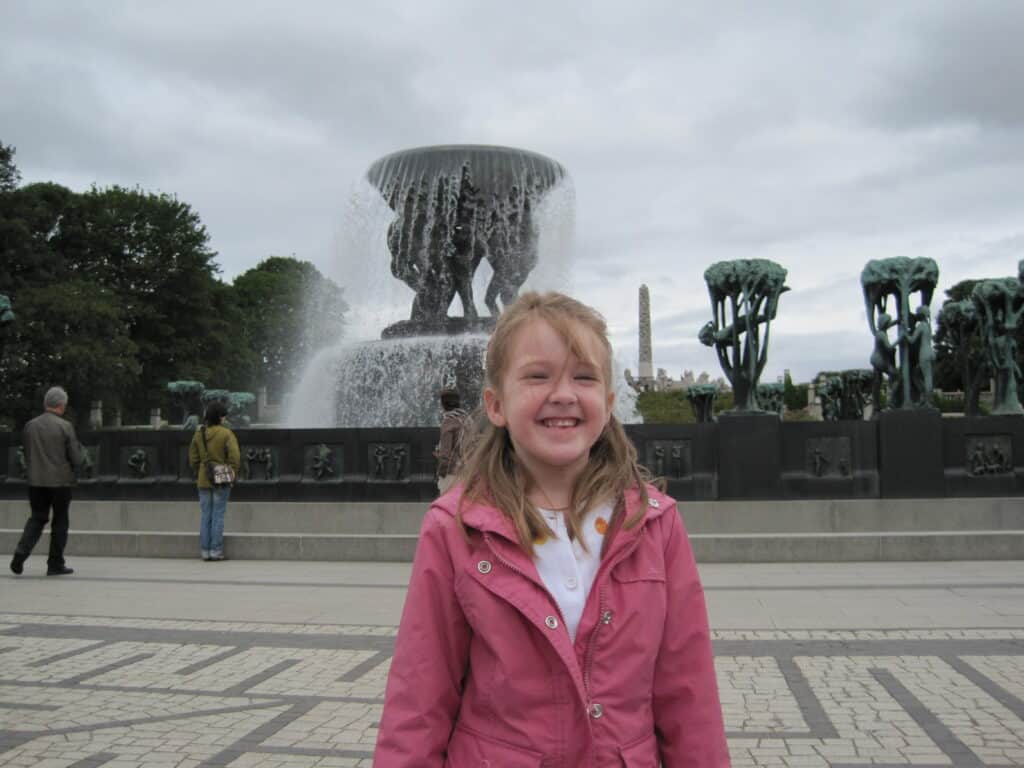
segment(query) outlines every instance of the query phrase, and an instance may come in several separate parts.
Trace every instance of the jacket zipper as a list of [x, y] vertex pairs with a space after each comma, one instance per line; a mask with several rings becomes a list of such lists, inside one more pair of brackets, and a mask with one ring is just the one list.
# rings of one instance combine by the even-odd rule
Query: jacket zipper
[[[602, 584], [599, 590], [599, 610], [598, 621], [589, 638], [584, 660], [583, 680], [587, 698], [588, 714], [591, 704], [591, 673], [596, 645], [596, 640], [601, 627], [605, 625], [604, 617], [607, 611], [606, 592], [606, 587]], [[642, 528], [629, 547], [616, 557], [614, 563], [609, 564], [605, 570], [609, 575], [613, 568], [629, 556], [637, 547], [644, 531]]]
[[[525, 572], [507, 560], [497, 551], [493, 545], [489, 534], [484, 533], [485, 542], [495, 558], [505, 566], [514, 572], [534, 584], [534, 581]], [[563, 626], [566, 626], [565, 620], [560, 608], [555, 600], [555, 609]]]

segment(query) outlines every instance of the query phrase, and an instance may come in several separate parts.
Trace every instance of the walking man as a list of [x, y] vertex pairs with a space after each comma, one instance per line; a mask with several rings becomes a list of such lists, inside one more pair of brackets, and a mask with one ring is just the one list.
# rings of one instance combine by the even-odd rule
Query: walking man
[[45, 412], [27, 423], [23, 431], [24, 448], [27, 465], [31, 514], [11, 561], [10, 568], [16, 574], [22, 574], [24, 564], [49, 521], [51, 531], [47, 575], [69, 575], [74, 570], [66, 566], [63, 554], [68, 535], [71, 488], [75, 480], [74, 470], [82, 463], [82, 451], [71, 423], [62, 418], [67, 406], [68, 395], [62, 387], [51, 387], [44, 397]]

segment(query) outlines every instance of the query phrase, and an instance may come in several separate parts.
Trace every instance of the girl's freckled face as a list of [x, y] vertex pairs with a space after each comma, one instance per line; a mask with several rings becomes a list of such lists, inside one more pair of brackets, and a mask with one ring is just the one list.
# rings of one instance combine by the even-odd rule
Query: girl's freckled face
[[590, 449], [601, 434], [610, 417], [614, 394], [610, 391], [603, 372], [605, 352], [597, 336], [582, 325], [576, 329], [589, 362], [574, 355], [565, 340], [546, 321], [535, 319], [524, 324], [514, 335], [507, 359], [505, 372], [498, 388], [485, 390], [484, 401], [488, 416], [496, 426], [507, 428], [517, 455], [536, 482], [543, 482], [545, 478], [571, 484], [586, 465]]

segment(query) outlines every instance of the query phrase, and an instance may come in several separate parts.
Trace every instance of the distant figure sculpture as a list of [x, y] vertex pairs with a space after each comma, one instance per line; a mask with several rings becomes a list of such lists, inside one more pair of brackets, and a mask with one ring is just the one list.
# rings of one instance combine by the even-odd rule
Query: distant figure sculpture
[[144, 449], [138, 447], [130, 456], [127, 461], [128, 466], [132, 471], [133, 476], [138, 479], [142, 479], [147, 477], [149, 473], [149, 459], [148, 455]]
[[756, 412], [761, 410], [757, 400], [757, 384], [766, 362], [771, 321], [776, 317], [779, 297], [790, 288], [785, 286], [786, 270], [774, 262], [762, 259], [742, 259], [712, 264], [704, 273], [715, 317], [700, 330], [699, 339], [704, 345], [714, 347], [721, 365], [732, 386], [734, 394], [734, 412]]
[[[875, 341], [870, 363], [876, 372], [873, 396], [876, 407], [880, 402], [882, 377], [889, 379], [888, 409], [911, 409], [931, 406], [931, 362], [933, 358], [930, 328], [920, 330], [915, 338], [917, 343], [915, 355], [912, 333], [923, 312], [926, 317], [939, 275], [938, 267], [933, 259], [898, 257], [867, 262], [861, 276], [869, 327]], [[917, 292], [921, 293], [921, 303], [916, 313], [910, 311], [910, 297]], [[892, 325], [897, 328], [895, 349], [890, 341], [887, 332]], [[890, 297], [895, 305], [896, 317], [891, 318], [886, 309]], [[929, 369], [922, 372], [922, 363]]]
[[[840, 420], [863, 420], [866, 404], [871, 401], [871, 395], [872, 383], [874, 378], [873, 371], [862, 369], [849, 369], [841, 372], [840, 377], [842, 388], [840, 411], [839, 416]], [[873, 401], [873, 407], [877, 407]]]
[[[545, 193], [568, 176], [561, 164], [535, 153], [503, 147], [456, 145], [417, 148], [394, 153], [373, 163], [366, 175], [397, 215], [386, 233], [392, 273], [416, 292], [409, 320], [396, 323], [383, 331], [382, 337], [449, 334], [490, 329], [502, 307], [512, 302], [537, 262], [537, 230], [534, 211]], [[480, 318], [473, 295], [473, 276], [483, 260], [488, 261], [493, 274], [484, 296], [491, 318]], [[462, 305], [463, 317], [448, 317], [448, 309], [457, 295]]]
[[183, 412], [182, 429], [198, 429], [199, 416], [203, 409], [202, 398], [205, 391], [205, 386], [202, 382], [193, 380], [171, 381], [165, 386], [175, 404], [181, 408]]
[[935, 357], [932, 342], [932, 336], [929, 306], [921, 306], [911, 317], [912, 324], [908, 339], [909, 344], [912, 374], [912, 389], [919, 399], [914, 403], [919, 407], [928, 407], [930, 402], [921, 398], [930, 398], [933, 388], [933, 362]]
[[321, 443], [314, 449], [311, 460], [311, 467], [312, 473], [315, 479], [320, 480], [334, 474], [334, 451], [325, 444]]
[[822, 420], [828, 422], [838, 422], [841, 417], [843, 393], [843, 384], [840, 376], [828, 376], [817, 390], [822, 414]]
[[1015, 277], [982, 281], [975, 286], [971, 297], [980, 321], [982, 340], [989, 366], [995, 376], [995, 390], [992, 414], [1024, 414], [1024, 409], [1019, 400], [1019, 393], [1022, 381], [1022, 374], [1017, 361], [1017, 344], [1016, 337], [1024, 312], [1024, 293], [1020, 280]]
[[964, 395], [964, 416], [976, 416], [980, 414], [980, 392], [983, 385], [991, 376], [987, 357], [981, 347], [979, 315], [971, 298], [958, 301], [948, 301], [943, 304], [938, 315], [938, 329], [935, 336], [935, 343], [948, 341], [955, 354], [955, 361], [959, 365]]
[[248, 428], [251, 424], [251, 417], [248, 410], [256, 403], [256, 398], [255, 394], [248, 392], [230, 392], [228, 396], [228, 421], [235, 427]]
[[784, 385], [780, 383], [775, 382], [757, 385], [757, 397], [760, 405], [764, 410], [776, 413], [781, 417], [784, 411]]
[[710, 423], [714, 421], [714, 402], [719, 392], [715, 384], [699, 383], [690, 386], [686, 391], [686, 396], [692, 407], [697, 423]]

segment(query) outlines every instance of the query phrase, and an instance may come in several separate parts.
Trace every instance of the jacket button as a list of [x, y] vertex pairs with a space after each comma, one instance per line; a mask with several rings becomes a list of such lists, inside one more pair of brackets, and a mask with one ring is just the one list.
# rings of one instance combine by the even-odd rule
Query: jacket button
[[651, 507], [656, 509], [660, 507], [660, 504], [658, 500], [653, 498], [649, 498], [648, 501], [648, 505]]
[[600, 619], [602, 624], [607, 625], [611, 623], [613, 616], [612, 610], [605, 610], [601, 615]]
[[486, 560], [480, 560], [477, 565], [478, 571], [482, 574], [486, 574], [490, 572], [492, 567], [490, 562]]
[[590, 716], [594, 719], [598, 719], [602, 717], [603, 713], [603, 708], [601, 704], [597, 703], [592, 703], [589, 708], [589, 712]]
[[554, 616], [549, 615], [545, 619], [545, 623], [548, 628], [553, 630], [558, 627], [558, 619]]

